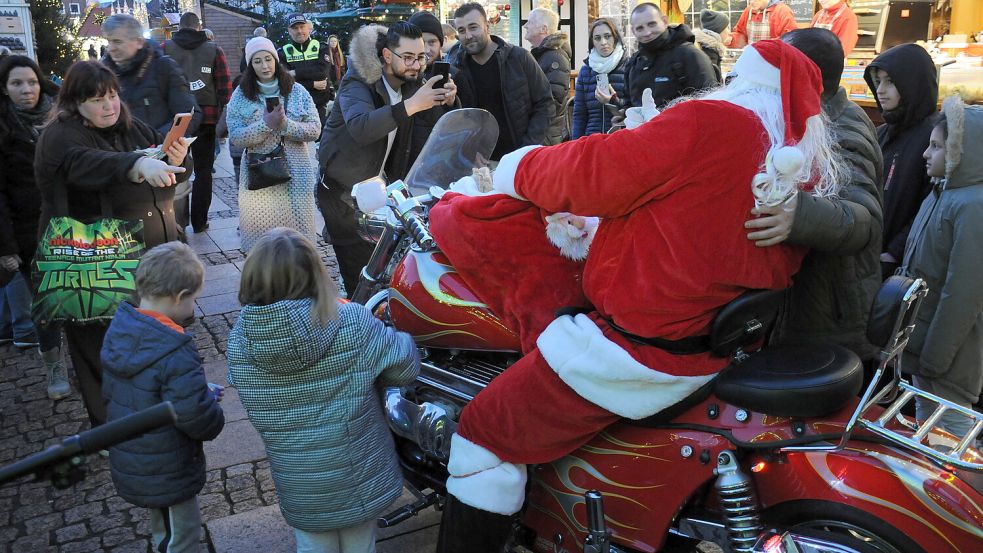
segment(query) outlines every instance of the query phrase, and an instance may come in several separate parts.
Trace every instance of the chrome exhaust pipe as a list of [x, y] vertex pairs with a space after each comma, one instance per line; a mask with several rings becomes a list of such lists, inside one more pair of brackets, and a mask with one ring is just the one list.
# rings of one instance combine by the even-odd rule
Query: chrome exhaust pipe
[[417, 404], [403, 397], [400, 388], [390, 387], [384, 390], [385, 410], [390, 429], [397, 435], [410, 440], [417, 444], [427, 455], [441, 461], [447, 461], [449, 456], [451, 437], [456, 430], [456, 424], [444, 408], [429, 402]]

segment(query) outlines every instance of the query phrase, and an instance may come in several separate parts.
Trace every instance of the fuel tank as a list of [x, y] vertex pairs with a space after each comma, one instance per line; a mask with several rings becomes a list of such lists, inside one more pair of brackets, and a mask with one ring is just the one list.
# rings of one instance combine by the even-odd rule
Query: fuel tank
[[389, 294], [389, 306], [390, 316], [396, 327], [412, 335], [419, 345], [438, 348], [495, 351], [519, 351], [519, 340], [517, 334], [507, 327], [469, 288], [444, 255], [438, 250], [423, 252], [411, 250], [400, 263], [392, 276]]

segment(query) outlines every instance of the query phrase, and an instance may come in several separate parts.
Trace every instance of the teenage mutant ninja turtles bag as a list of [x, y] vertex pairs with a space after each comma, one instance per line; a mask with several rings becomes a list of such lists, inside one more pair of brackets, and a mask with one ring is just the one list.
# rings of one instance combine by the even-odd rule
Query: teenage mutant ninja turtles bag
[[62, 216], [51, 219], [39, 244], [32, 265], [33, 283], [36, 291], [32, 311], [34, 322], [42, 327], [62, 322], [85, 323], [111, 320], [120, 302], [135, 298], [135, 273], [139, 260], [145, 249], [143, 238], [143, 222], [104, 218], [86, 224], [71, 217]]

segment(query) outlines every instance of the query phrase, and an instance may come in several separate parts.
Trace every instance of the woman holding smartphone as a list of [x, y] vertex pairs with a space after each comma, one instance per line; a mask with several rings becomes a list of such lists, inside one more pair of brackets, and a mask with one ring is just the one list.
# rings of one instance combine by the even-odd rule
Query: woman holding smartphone
[[609, 18], [597, 18], [590, 27], [591, 44], [589, 55], [581, 69], [575, 83], [574, 109], [571, 139], [591, 134], [609, 132], [612, 117], [617, 114], [620, 99], [625, 97], [624, 82], [624, 69], [628, 56], [620, 34], [615, 24]]
[[[39, 227], [43, 232], [52, 216], [68, 216], [84, 222], [104, 217], [104, 201], [115, 219], [142, 220], [144, 244], [149, 249], [178, 237], [173, 204], [175, 184], [187, 180], [192, 168], [187, 138], [179, 138], [165, 151], [166, 159], [158, 160], [135, 151], [163, 142], [164, 138], [158, 131], [130, 115], [128, 108], [120, 99], [120, 84], [115, 74], [99, 61], [82, 61], [74, 64], [67, 73], [54, 106], [54, 118], [41, 133], [37, 143], [34, 161], [35, 180], [41, 193], [41, 213]], [[84, 403], [93, 427], [106, 422], [106, 409], [102, 396], [102, 368], [100, 353], [108, 324], [66, 324], [64, 328], [68, 347]]]
[[267, 38], [255, 37], [246, 44], [245, 52], [248, 62], [239, 86], [233, 93], [226, 115], [230, 139], [233, 144], [246, 149], [247, 153], [271, 153], [282, 143], [291, 177], [288, 182], [257, 190], [249, 190], [250, 173], [246, 165], [249, 155], [242, 156], [239, 181], [240, 237], [242, 251], [247, 252], [265, 231], [278, 227], [291, 227], [316, 244], [313, 194], [317, 175], [313, 143], [320, 135], [320, 120], [312, 97], [278, 62], [276, 47]]

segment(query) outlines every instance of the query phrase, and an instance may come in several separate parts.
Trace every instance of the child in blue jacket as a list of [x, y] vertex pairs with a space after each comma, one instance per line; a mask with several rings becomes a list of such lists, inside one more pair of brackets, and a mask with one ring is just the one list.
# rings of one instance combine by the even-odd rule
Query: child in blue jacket
[[178, 418], [175, 425], [159, 429], [109, 449], [112, 480], [120, 496], [131, 503], [149, 509], [154, 550], [175, 553], [198, 550], [201, 518], [196, 499], [206, 480], [206, 467], [202, 441], [216, 438], [224, 426], [223, 411], [217, 402], [220, 398], [220, 387], [214, 394], [209, 388], [193, 338], [180, 325], [193, 319], [194, 302], [203, 284], [204, 268], [191, 248], [179, 242], [169, 242], [153, 248], [142, 257], [135, 276], [140, 303], [138, 308], [122, 302], [108, 330], [101, 354], [103, 366], [103, 393], [109, 422], [165, 401], [171, 401]]

